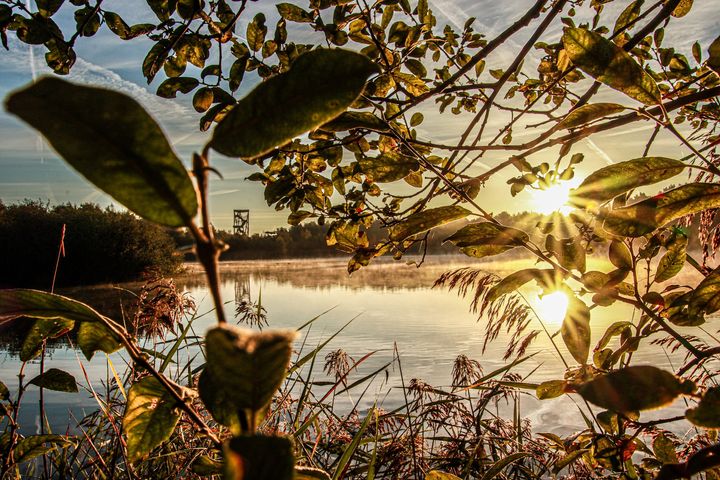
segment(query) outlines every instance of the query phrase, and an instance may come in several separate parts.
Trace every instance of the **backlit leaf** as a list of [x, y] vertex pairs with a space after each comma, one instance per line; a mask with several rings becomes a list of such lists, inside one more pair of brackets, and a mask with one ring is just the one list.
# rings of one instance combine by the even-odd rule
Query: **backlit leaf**
[[678, 18], [683, 17], [689, 13], [691, 9], [693, 4], [693, 0], [681, 0], [672, 12], [671, 15]]
[[655, 282], [663, 282], [669, 280], [680, 272], [684, 265], [686, 259], [687, 237], [678, 234], [672, 244], [668, 246], [667, 251], [660, 260], [656, 270]]
[[610, 165], [597, 170], [591, 174], [575, 189], [570, 192], [570, 201], [582, 207], [591, 202], [603, 203], [631, 189], [659, 182], [673, 177], [682, 172], [685, 167], [683, 162], [669, 158], [659, 157], [643, 157]]
[[180, 418], [180, 414], [175, 400], [155, 377], [147, 376], [134, 383], [129, 390], [126, 408], [123, 420], [123, 430], [127, 437], [128, 459], [133, 462], [146, 456], [155, 448], [169, 439]]
[[363, 112], [349, 111], [342, 113], [332, 120], [319, 127], [322, 130], [330, 132], [341, 132], [351, 130], [357, 128], [362, 128], [379, 132], [386, 132], [390, 130], [385, 122], [370, 112]]
[[289, 3], [278, 3], [276, 7], [281, 17], [288, 21], [304, 23], [312, 22], [313, 18], [311, 14], [300, 7]]
[[208, 409], [217, 421], [229, 427], [236, 434], [240, 433], [241, 418], [245, 417], [249, 425], [257, 425], [270, 401], [284, 379], [292, 351], [292, 342], [296, 332], [289, 331], [271, 331], [260, 333], [231, 326], [220, 326], [210, 330], [206, 336], [206, 350], [207, 362], [200, 377], [199, 386], [200, 396]]
[[694, 291], [689, 296], [688, 302], [692, 310], [709, 314], [716, 312], [720, 309], [720, 267], [714, 270], [698, 284]]
[[582, 301], [571, 295], [569, 299], [566, 315], [563, 321], [561, 329], [561, 336], [568, 350], [576, 361], [581, 364], [585, 364], [589, 355], [590, 343], [590, 311], [586, 304]]
[[358, 161], [361, 170], [369, 180], [379, 183], [391, 182], [400, 180], [420, 168], [419, 162], [414, 158], [407, 156], [388, 153], [389, 154], [382, 154], [376, 158], [364, 157]]
[[671, 464], [675, 464], [679, 463], [677, 453], [673, 441], [663, 434], [659, 434], [653, 441], [652, 446], [653, 452], [657, 458], [659, 460], [664, 464], [670, 463]]
[[53, 368], [47, 370], [43, 373], [33, 378], [29, 383], [46, 389], [63, 392], [79, 392], [75, 378], [70, 374], [62, 370]]
[[233, 108], [218, 125], [214, 132], [211, 145], [215, 150], [226, 155], [246, 158], [261, 155], [305, 132], [330, 121], [349, 107], [361, 93], [367, 78], [377, 71], [377, 66], [365, 56], [354, 52], [336, 49], [318, 49], [301, 55], [293, 64], [288, 72], [275, 76], [259, 85]]
[[507, 276], [491, 288], [486, 295], [486, 302], [493, 302], [502, 296], [513, 292], [529, 281], [540, 278], [543, 275], [554, 270], [543, 270], [532, 268], [517, 271]]
[[486, 470], [480, 480], [490, 480], [497, 477], [504, 469], [513, 463], [525, 457], [530, 456], [530, 453], [524, 452], [516, 452], [508, 455], [504, 457], [497, 461]]
[[558, 240], [552, 235], [547, 235], [545, 244], [546, 249], [556, 257], [561, 266], [569, 270], [575, 269], [583, 273], [586, 269], [586, 254], [584, 246], [582, 245], [580, 236]]
[[198, 205], [195, 189], [185, 168], [173, 151], [159, 126], [135, 100], [123, 94], [98, 88], [77, 85], [52, 77], [45, 77], [32, 85], [11, 95], [6, 102], [7, 110], [19, 117], [41, 132], [60, 155], [89, 181], [137, 214], [149, 220], [166, 226], [177, 227], [188, 225], [196, 214]]
[[612, 234], [634, 237], [640, 237], [684, 216], [700, 212], [708, 209], [720, 207], [720, 185], [709, 183], [690, 183], [629, 206], [612, 210], [606, 214], [603, 227]]
[[555, 398], [560, 396], [564, 394], [567, 382], [563, 380], [553, 380], [542, 382], [536, 389], [536, 394], [537, 398], [541, 400]]
[[642, 366], [627, 367], [596, 378], [576, 388], [583, 398], [596, 405], [619, 413], [659, 408], [671, 402], [680, 395], [692, 393], [695, 389], [693, 382], [680, 380], [671, 373], [652, 366]]
[[572, 129], [586, 124], [598, 119], [623, 111], [626, 108], [621, 105], [613, 103], [598, 103], [585, 105], [570, 112], [557, 124], [556, 129]]
[[715, 386], [708, 389], [703, 395], [697, 407], [691, 408], [686, 410], [685, 415], [688, 420], [694, 424], [706, 428], [711, 428], [715, 429], [720, 428], [720, 387]]
[[628, 270], [632, 270], [633, 266], [633, 261], [631, 252], [624, 242], [616, 240], [613, 240], [609, 247], [608, 255], [610, 260], [613, 265], [620, 269]]
[[191, 91], [199, 85], [199, 80], [191, 77], [175, 77], [173, 78], [169, 78], [161, 83], [156, 92], [158, 96], [165, 98], [175, 98], [178, 92], [185, 94]]
[[225, 471], [224, 479], [229, 480], [293, 480], [294, 460], [292, 443], [289, 438], [277, 436], [266, 436], [254, 435], [252, 436], [238, 436], [231, 439], [224, 445]]
[[720, 36], [718, 36], [711, 44], [708, 49], [708, 53], [709, 57], [707, 61], [707, 65], [714, 70], [720, 74]]
[[50, 338], [55, 338], [69, 331], [73, 328], [75, 321], [61, 318], [27, 318], [34, 323], [23, 340], [19, 355], [21, 361], [29, 361], [40, 353], [42, 346], [43, 340]]
[[0, 291], [0, 322], [23, 316], [34, 318], [49, 319], [59, 318], [81, 323], [78, 335], [78, 343], [85, 356], [90, 360], [97, 349], [109, 354], [120, 348], [120, 341], [113, 332], [107, 326], [111, 320], [101, 315], [89, 306], [75, 300], [59, 295], [36, 290], [22, 289], [8, 289]]
[[646, 105], [654, 105], [660, 101], [660, 93], [656, 82], [635, 61], [629, 54], [597, 33], [581, 28], [566, 28], [562, 40], [566, 52], [572, 62], [582, 70], [598, 80]]
[[18, 442], [13, 451], [14, 461], [19, 464], [33, 459], [43, 455], [59, 447], [72, 445], [72, 437], [50, 434], [44, 435], [34, 435], [23, 438]]
[[425, 475], [425, 480], [460, 480], [460, 478], [455, 475], [437, 470], [432, 470]]
[[468, 225], [462, 228], [443, 241], [451, 242], [458, 247], [487, 246], [502, 246], [510, 248], [521, 245], [529, 240], [529, 236], [524, 231], [490, 222], [481, 222]]
[[422, 233], [431, 229], [466, 217], [472, 213], [465, 208], [460, 206], [446, 206], [429, 209], [412, 214], [407, 218], [390, 229], [389, 234], [390, 239], [394, 241], [400, 241], [417, 234]]

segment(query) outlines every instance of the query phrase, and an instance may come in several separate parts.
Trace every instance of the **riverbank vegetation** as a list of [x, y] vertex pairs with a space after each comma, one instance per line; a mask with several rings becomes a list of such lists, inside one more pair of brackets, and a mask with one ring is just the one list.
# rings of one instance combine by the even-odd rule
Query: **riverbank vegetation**
[[[48, 65], [61, 75], [73, 67], [75, 40], [94, 35], [103, 24], [124, 41], [145, 34], [153, 44], [141, 66], [148, 83], [164, 75], [157, 94], [166, 98], [191, 92], [202, 130], [212, 130], [210, 140], [190, 157], [188, 171], [153, 118], [136, 102], [124, 94], [46, 77], [9, 95], [5, 108], [44, 135], [61, 157], [96, 186], [145, 220], [190, 232], [212, 296], [216, 323], [199, 341], [204, 360], [172, 374], [171, 361], [189, 333], [185, 328], [169, 350], [143, 349], [139, 336], [84, 304], [50, 292], [22, 289], [0, 290], [0, 320], [18, 318], [31, 325], [27, 351], [42, 358], [42, 342], [77, 327], [77, 344], [85, 357], [122, 350], [133, 368], [114, 412], [107, 442], [85, 443], [85, 437], [22, 435], [14, 419], [25, 388], [77, 389], [71, 374], [50, 368], [12, 393], [0, 384], [7, 427], [1, 444], [3, 473], [14, 473], [31, 457], [58, 451], [57, 472], [92, 470], [108, 457], [107, 474], [177, 476], [179, 467], [240, 480], [329, 478], [540, 478], [550, 475], [666, 480], [700, 475], [716, 479], [720, 468], [718, 360], [720, 349], [712, 324], [720, 306], [720, 272], [708, 260], [720, 242], [720, 162], [717, 156], [720, 83], [720, 39], [713, 34], [687, 45], [677, 41], [699, 33], [685, 26], [684, 18], [701, 4], [686, 0], [643, 2], [539, 0], [515, 13], [489, 39], [473, 17], [457, 28], [439, 25], [428, 1], [310, 1], [306, 8], [279, 2], [270, 23], [264, 11], [249, 15], [252, 2], [147, 1], [157, 20], [132, 26], [99, 2], [93, 7], [73, 0], [77, 30], [67, 40], [51, 18], [63, 2], [40, 2], [37, 13], [18, 2], [0, 5], [0, 25], [24, 42], [46, 46]], [[350, 255], [348, 272], [358, 271], [383, 254], [401, 258], [414, 246], [424, 249], [433, 231], [461, 219], [472, 220], [446, 238], [460, 253], [479, 259], [519, 250], [536, 258], [536, 265], [502, 276], [469, 268], [447, 273], [438, 282], [468, 298], [484, 324], [488, 342], [503, 329], [511, 334], [506, 368], [481, 375], [471, 359], [459, 359], [457, 386], [447, 392], [417, 382], [404, 384], [405, 411], [384, 412], [357, 404], [344, 416], [323, 403], [334, 394], [361, 387], [363, 378], [347, 383], [353, 362], [338, 351], [328, 357], [327, 370], [337, 378], [331, 385], [298, 379], [303, 365], [313, 371], [318, 351], [293, 359], [296, 331], [252, 331], [232, 325], [219, 288], [218, 261], [225, 246], [215, 230], [207, 203], [215, 155], [239, 158], [255, 170], [249, 179], [262, 183], [267, 204], [288, 212], [291, 225], [310, 218], [325, 222], [327, 243]], [[522, 229], [503, 224], [484, 204], [483, 187], [501, 174], [513, 199], [524, 191], [557, 192], [585, 166], [585, 140], [610, 130], [644, 136], [612, 164], [592, 168], [562, 200], [570, 212]], [[529, 434], [519, 412], [492, 415], [487, 403], [526, 389], [544, 401], [568, 394], [586, 414], [586, 429], [564, 437]], [[535, 386], [508, 372], [541, 335], [551, 343], [565, 368], [561, 377]], [[530, 283], [568, 304], [558, 332], [531, 323], [534, 313], [517, 290]], [[440, 114], [464, 120], [457, 139], [420, 129], [433, 103]], [[640, 346], [684, 352], [683, 364], [671, 370], [637, 362]], [[599, 338], [592, 338], [591, 319], [616, 302], [637, 312], [608, 326]], [[647, 419], [645, 413], [675, 401], [686, 402], [684, 414]], [[589, 270], [587, 257], [602, 245], [609, 260], [603, 270]], [[687, 225], [698, 220], [699, 259], [689, 251]], [[232, 94], [255, 73], [263, 80], [237, 102]], [[674, 283], [686, 264], [701, 276], [691, 284]], [[665, 428], [683, 424], [693, 436], [677, 439]], [[517, 42], [499, 59], [491, 54], [511, 40]], [[368, 231], [380, 224], [384, 235], [373, 240]], [[632, 199], [638, 188], [652, 192], [646, 199]], [[669, 144], [686, 153], [670, 156]], [[660, 185], [681, 182], [665, 192]], [[482, 16], [484, 2], [473, 5]], [[242, 16], [244, 32], [235, 31]]]

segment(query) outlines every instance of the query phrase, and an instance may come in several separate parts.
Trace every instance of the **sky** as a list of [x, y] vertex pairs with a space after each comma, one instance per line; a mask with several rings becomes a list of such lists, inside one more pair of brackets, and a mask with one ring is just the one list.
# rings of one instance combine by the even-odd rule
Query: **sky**
[[[177, 99], [162, 99], [154, 93], [163, 78], [161, 74], [149, 86], [140, 72], [140, 64], [153, 42], [143, 38], [122, 42], [104, 26], [95, 37], [79, 40], [76, 50], [79, 58], [67, 79], [119, 90], [138, 100], [154, 117], [166, 132], [179, 156], [185, 161], [207, 141], [208, 135], [198, 130], [199, 116], [190, 105], [191, 96], [179, 95]], [[112, 199], [92, 186], [63, 162], [38, 134], [4, 111], [0, 111], [0, 200], [7, 204], [26, 200], [40, 200], [51, 204], [92, 202], [111, 206]], [[218, 228], [231, 229], [234, 208], [251, 209], [251, 233], [260, 233], [286, 225], [287, 211], [278, 212], [264, 202], [262, 185], [244, 179], [257, 169], [239, 160], [226, 158], [216, 154], [210, 160], [225, 178], [212, 180], [210, 205], [213, 222]], [[430, 8], [437, 14], [439, 27], [448, 24], [460, 29], [469, 17], [476, 17], [475, 29], [491, 38], [521, 16], [532, 3], [528, 0], [429, 0]], [[642, 149], [652, 127], [646, 122], [618, 132], [612, 131], [578, 143], [572, 151], [584, 153], [587, 161], [579, 169], [580, 177], [604, 165], [641, 156]], [[13, 38], [14, 32], [8, 32], [10, 50], [0, 50], [0, 97], [42, 75], [51, 74], [44, 63], [44, 47], [30, 47]], [[666, 30], [666, 42], [675, 45], [689, 57], [692, 43], [699, 40], [704, 52], [719, 32], [720, 16], [715, 0], [696, 0], [693, 9], [681, 22], [674, 22]], [[418, 138], [439, 142], [456, 139], [470, 118], [466, 115], [439, 115], [433, 102], [426, 102], [418, 109], [425, 115], [425, 122], [417, 128]], [[510, 173], [490, 181], [477, 200], [487, 211], [530, 211], [538, 198], [525, 191], [512, 199], [505, 181]], [[144, 0], [105, 0], [103, 8], [119, 13], [128, 24], [141, 23], [154, 18]], [[522, 32], [488, 58], [488, 69], [508, 65], [529, 33]], [[679, 158], [688, 153], [673, 137], [661, 136], [650, 154]], [[237, 32], [244, 32], [248, 20], [257, 10], [266, 13], [271, 31], [277, 17], [273, 1], [249, 2], [249, 14], [241, 19]], [[469, 172], [480, 174], [483, 170], [507, 159], [507, 153], [494, 153], [486, 156]], [[72, 8], [64, 8], [53, 18], [67, 32], [73, 24]], [[593, 100], [628, 102], [606, 87]], [[556, 23], [545, 33], [545, 38], [557, 41], [562, 35], [562, 24]], [[527, 129], [513, 132], [513, 142], [534, 137], [539, 132]], [[617, 0], [607, 14], [612, 21], [629, 2]], [[530, 161], [554, 161], [556, 152], [548, 150]], [[524, 68], [535, 68], [538, 51], [533, 51]], [[501, 126], [501, 118], [489, 124], [489, 132]], [[239, 93], [244, 94], [254, 83], [245, 81]], [[293, 2], [306, 8], [308, 1]], [[34, 0], [27, 0], [34, 11]]]

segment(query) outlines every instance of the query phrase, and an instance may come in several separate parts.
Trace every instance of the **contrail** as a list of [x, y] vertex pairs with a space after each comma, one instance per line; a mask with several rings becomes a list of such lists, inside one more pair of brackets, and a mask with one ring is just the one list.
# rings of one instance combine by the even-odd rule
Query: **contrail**
[[586, 141], [589, 147], [604, 160], [610, 165], [614, 163], [614, 162], [610, 156], [605, 152], [589, 138], [586, 138]]

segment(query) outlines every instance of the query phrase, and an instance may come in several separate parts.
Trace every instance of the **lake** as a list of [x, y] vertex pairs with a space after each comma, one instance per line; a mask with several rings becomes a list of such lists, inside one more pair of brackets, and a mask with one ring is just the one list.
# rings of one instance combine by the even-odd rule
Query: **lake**
[[[504, 275], [518, 268], [533, 266], [529, 261], [473, 262], [463, 257], [429, 257], [420, 268], [391, 260], [378, 261], [348, 277], [344, 259], [293, 260], [226, 262], [221, 267], [222, 292], [228, 317], [233, 320], [237, 303], [243, 301], [260, 302], [267, 312], [268, 328], [297, 328], [312, 319], [318, 317], [299, 337], [295, 347], [310, 351], [350, 322], [319, 355], [313, 378], [316, 382], [332, 380], [321, 371], [325, 353], [342, 347], [355, 361], [374, 351], [351, 375], [349, 381], [360, 378], [393, 361], [395, 348], [401, 360], [375, 379], [359, 402], [360, 409], [369, 408], [376, 402], [388, 411], [403, 403], [402, 385], [416, 378], [443, 389], [450, 389], [453, 362], [460, 353], [479, 361], [486, 374], [507, 364], [503, 357], [510, 337], [505, 331], [483, 351], [486, 321], [469, 312], [469, 301], [446, 289], [432, 288], [433, 282], [444, 272], [467, 266]], [[70, 346], [60, 344], [51, 349], [46, 365], [72, 372], [81, 386], [81, 395], [45, 392], [47, 411], [54, 431], [60, 431], [97, 407], [89, 388], [102, 390], [112, 383], [112, 373], [105, 355], [99, 353], [89, 362]], [[528, 391], [521, 398], [522, 413], [531, 421], [535, 431], [565, 434], [585, 428], [585, 423], [570, 396], [540, 402]], [[541, 334], [527, 351], [534, 356], [512, 370], [523, 375], [523, 381], [533, 383], [562, 378], [565, 367], [545, 334]], [[178, 288], [188, 291], [196, 301], [200, 315], [213, 307], [198, 266], [189, 263], [187, 273], [175, 278]], [[617, 303], [610, 307], [592, 309], [593, 346], [611, 322], [633, 319], [634, 311], [625, 305]], [[635, 355], [635, 364], [647, 364], [674, 369], [682, 365], [683, 357], [645, 343]], [[39, 427], [36, 388], [27, 389], [19, 419], [26, 433], [34, 433]], [[521, 293], [539, 314], [546, 317], [546, 326], [552, 335], [559, 329], [559, 321], [551, 319], [555, 305], [544, 305], [538, 298], [539, 289], [529, 284]], [[7, 347], [0, 358], [0, 377], [15, 395], [20, 361]], [[111, 303], [121, 290], [105, 287], [77, 288], [74, 292], [104, 297]], [[659, 412], [643, 413], [643, 420], [679, 414], [686, 408], [681, 399], [672, 406]], [[207, 314], [194, 321], [193, 331], [200, 336], [214, 324], [213, 314]], [[359, 399], [354, 395], [338, 396], [337, 408], [349, 408]], [[39, 361], [33, 361], [25, 368], [26, 379], [32, 378], [39, 371]], [[111, 357], [115, 369], [123, 370], [125, 361], [120, 353]], [[685, 422], [677, 422], [671, 428], [681, 435], [690, 427]], [[556, 336], [563, 356], [572, 364], [572, 358]], [[530, 328], [540, 329], [540, 324], [534, 319]]]

